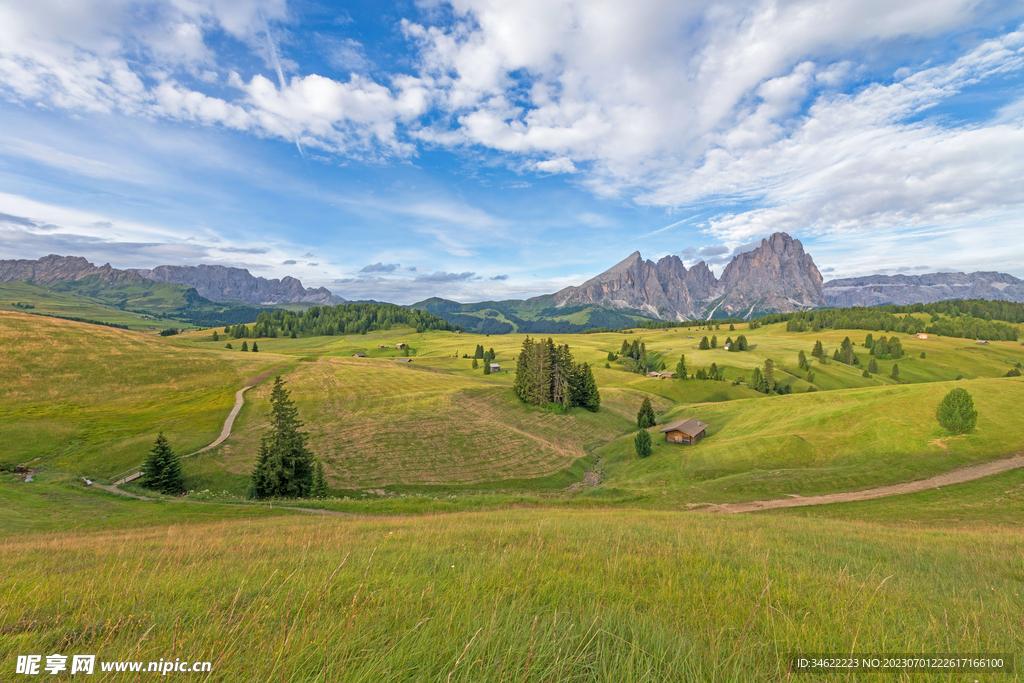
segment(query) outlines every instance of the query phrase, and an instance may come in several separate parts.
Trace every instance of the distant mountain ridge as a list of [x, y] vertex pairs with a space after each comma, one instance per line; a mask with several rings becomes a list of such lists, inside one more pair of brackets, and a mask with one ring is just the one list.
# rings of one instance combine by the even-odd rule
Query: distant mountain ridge
[[175, 284], [195, 289], [198, 295], [208, 300], [221, 302], [234, 300], [249, 304], [268, 305], [287, 303], [312, 303], [322, 305], [335, 305], [345, 303], [345, 299], [335, 295], [325, 288], [304, 288], [299, 280], [288, 276], [280, 280], [252, 276], [247, 269], [215, 265], [185, 266], [161, 266], [151, 269], [115, 269], [108, 263], [99, 268], [81, 256], [60, 256], [52, 254], [36, 260], [0, 260], [0, 282], [22, 280], [39, 283], [72, 282], [88, 277], [112, 283], [130, 282], [139, 279]]
[[1009, 274], [994, 272], [976, 272], [968, 274], [956, 272], [915, 275], [877, 275], [833, 280], [825, 283], [824, 292], [828, 305], [840, 307], [857, 306], [873, 306], [887, 304], [907, 305], [917, 303], [929, 303], [953, 299], [982, 299], [1024, 302], [1024, 281]]
[[130, 269], [131, 271], [154, 281], [167, 282], [194, 287], [202, 297], [215, 301], [239, 300], [246, 303], [267, 305], [286, 303], [314, 303], [320, 305], [336, 305], [345, 303], [346, 299], [335, 295], [325, 288], [304, 288], [298, 279], [288, 276], [278, 280], [252, 276], [247, 269], [215, 265], [202, 264], [197, 266], [161, 266], [151, 269]]

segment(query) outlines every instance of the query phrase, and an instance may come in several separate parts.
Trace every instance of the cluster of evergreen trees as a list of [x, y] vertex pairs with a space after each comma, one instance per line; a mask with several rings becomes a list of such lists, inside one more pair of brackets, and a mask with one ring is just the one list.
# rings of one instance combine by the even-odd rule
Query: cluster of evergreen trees
[[472, 366], [473, 370], [478, 368], [478, 360], [481, 360], [483, 364], [483, 374], [490, 374], [491, 372], [490, 363], [497, 357], [493, 347], [485, 351], [483, 345], [477, 345], [474, 353]]
[[258, 314], [256, 322], [252, 325], [238, 324], [225, 327], [224, 332], [234, 338], [257, 338], [285, 336], [293, 338], [309, 336], [330, 336], [338, 334], [365, 334], [370, 331], [387, 330], [396, 327], [413, 327], [420, 333], [430, 330], [453, 331], [462, 328], [426, 311], [389, 304], [346, 304], [338, 306], [314, 306], [304, 311], [297, 312], [280, 310], [270, 312], [264, 311]]
[[566, 407], [582, 407], [595, 413], [599, 408], [601, 399], [592, 371], [586, 363], [576, 364], [567, 345], [556, 345], [550, 337], [546, 341], [534, 340], [526, 336], [518, 360], [513, 388], [516, 394], [522, 401], [536, 405], [557, 404]]
[[870, 350], [873, 357], [878, 359], [885, 360], [897, 359], [902, 358], [905, 353], [898, 337], [894, 336], [887, 338], [883, 335], [878, 340], [874, 340], [870, 333], [866, 336], [864, 346]]
[[761, 393], [768, 394], [772, 393], [783, 394], [789, 394], [791, 391], [791, 386], [776, 381], [774, 370], [774, 362], [770, 359], [766, 359], [762, 368], [755, 367], [750, 380], [746, 383], [748, 387]]
[[[641, 340], [634, 339], [631, 344], [628, 339], [624, 339], [620, 350], [621, 362], [628, 371], [640, 374], [645, 374], [653, 370], [664, 370], [664, 362], [657, 360], [656, 355], [648, 356], [645, 343]], [[618, 358], [610, 351], [609, 356], [610, 361]]]

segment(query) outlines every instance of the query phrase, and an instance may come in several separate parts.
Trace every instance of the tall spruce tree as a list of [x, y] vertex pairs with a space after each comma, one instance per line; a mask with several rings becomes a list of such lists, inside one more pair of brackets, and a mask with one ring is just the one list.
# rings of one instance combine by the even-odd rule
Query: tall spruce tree
[[710, 350], [710, 344], [707, 336], [703, 336], [699, 344], [699, 350]]
[[144, 487], [170, 495], [181, 493], [184, 488], [180, 458], [171, 448], [168, 442], [161, 431], [158, 436], [142, 468], [144, 473], [141, 483]]
[[639, 429], [646, 429], [655, 426], [657, 423], [655, 414], [651, 403], [649, 397], [645, 397], [643, 401], [637, 416], [637, 421]]
[[675, 378], [684, 380], [687, 379], [687, 370], [685, 362], [685, 356], [684, 354], [680, 356], [680, 360], [676, 367], [675, 372]]
[[297, 417], [297, 411], [283, 380], [277, 376], [271, 394], [271, 428], [261, 441], [256, 464], [251, 475], [249, 496], [256, 499], [277, 498], [297, 498], [311, 495], [314, 482], [315, 458], [306, 445], [307, 435], [299, 429], [304, 425]]

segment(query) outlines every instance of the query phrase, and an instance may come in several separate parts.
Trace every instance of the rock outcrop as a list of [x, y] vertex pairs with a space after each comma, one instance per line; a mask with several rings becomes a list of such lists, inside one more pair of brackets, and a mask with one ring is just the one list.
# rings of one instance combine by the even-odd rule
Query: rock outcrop
[[833, 280], [825, 283], [823, 290], [827, 305], [839, 307], [858, 306], [872, 306], [886, 304], [907, 305], [917, 303], [930, 303], [944, 300], [978, 298], [982, 299], [1024, 302], [1024, 281], [1008, 274], [993, 272], [976, 272], [968, 274], [956, 272], [915, 275], [879, 275]]
[[184, 285], [195, 288], [202, 297], [214, 301], [235, 300], [251, 304], [273, 304], [298, 302], [325, 305], [337, 305], [345, 302], [344, 298], [334, 295], [325, 288], [304, 288], [299, 280], [288, 276], [278, 280], [252, 276], [247, 269], [205, 264], [197, 266], [161, 266], [151, 269], [132, 269], [138, 274], [151, 280]]
[[[19, 259], [15, 260], [0, 260], [0, 282], [15, 281], [28, 281], [40, 283], [48, 283], [73, 281], [89, 275], [95, 274], [101, 270], [83, 257], [67, 256], [60, 256], [52, 254], [36, 260]], [[102, 269], [114, 270], [107, 263]]]
[[799, 240], [795, 240], [785, 233], [774, 233], [755, 250], [739, 254], [727, 265], [715, 289], [716, 293], [724, 298], [720, 304], [722, 309], [732, 314], [752, 310], [786, 312], [824, 306], [823, 280], [810, 255], [805, 252]]

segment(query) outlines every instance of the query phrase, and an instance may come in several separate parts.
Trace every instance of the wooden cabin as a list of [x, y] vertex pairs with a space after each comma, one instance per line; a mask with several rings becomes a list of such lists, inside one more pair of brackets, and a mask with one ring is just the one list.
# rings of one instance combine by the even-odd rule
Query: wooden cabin
[[500, 364], [496, 363], [490, 363], [490, 370], [492, 373], [499, 372], [500, 370]]
[[692, 445], [697, 443], [700, 439], [706, 436], [706, 431], [708, 425], [693, 418], [690, 418], [674, 422], [661, 429], [660, 432], [666, 434], [666, 442], [671, 443]]
[[404, 358], [398, 358], [394, 359], [398, 362], [409, 363], [413, 362], [412, 361], [412, 359], [403, 357]]
[[406, 348], [406, 344], [401, 342], [400, 342], [396, 344], [396, 348], [398, 349], [402, 349]]
[[928, 339], [928, 335], [925, 333], [918, 333], [914, 336], [919, 339]]
[[352, 354], [352, 357], [356, 357], [363, 358], [367, 357], [365, 353], [359, 352]]

